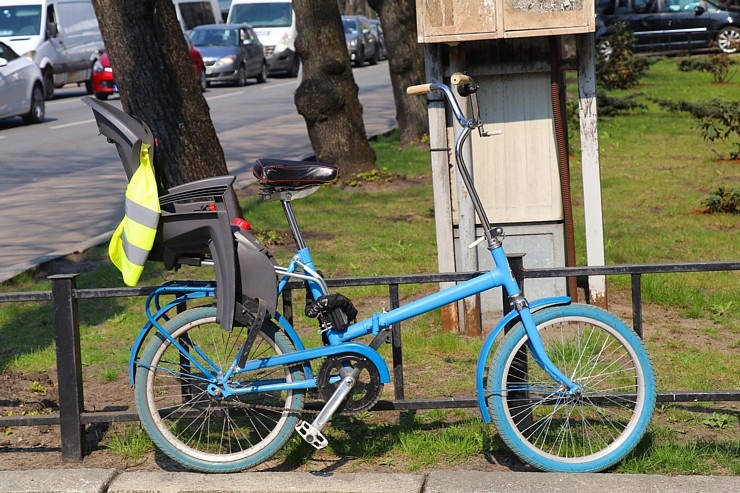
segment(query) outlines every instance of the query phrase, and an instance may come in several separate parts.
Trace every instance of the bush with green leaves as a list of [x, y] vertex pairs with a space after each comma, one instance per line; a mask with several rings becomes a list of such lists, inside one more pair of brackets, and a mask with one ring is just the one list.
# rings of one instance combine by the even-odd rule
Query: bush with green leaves
[[711, 74], [714, 82], [719, 83], [726, 82], [734, 72], [730, 70], [737, 64], [728, 54], [722, 53], [706, 56], [701, 56], [687, 57], [679, 59], [677, 63], [679, 70], [686, 72], [695, 71], [705, 72]]
[[637, 85], [641, 77], [652, 61], [645, 57], [633, 57], [631, 47], [635, 39], [634, 34], [625, 23], [616, 23], [610, 26], [608, 37], [599, 43], [600, 56], [596, 56], [596, 72], [597, 84], [607, 89], [628, 89]]
[[[740, 160], [740, 100], [729, 101], [714, 99], [706, 101], [690, 102], [684, 101], [674, 102], [655, 99], [654, 102], [673, 111], [682, 111], [690, 113], [700, 121], [696, 125], [705, 140], [716, 145], [709, 148], [722, 159]], [[721, 147], [725, 150], [718, 150], [717, 145]]]
[[740, 214], [740, 188], [736, 187], [729, 188], [720, 186], [705, 199], [704, 204], [707, 208], [707, 212], [714, 213], [721, 213]]

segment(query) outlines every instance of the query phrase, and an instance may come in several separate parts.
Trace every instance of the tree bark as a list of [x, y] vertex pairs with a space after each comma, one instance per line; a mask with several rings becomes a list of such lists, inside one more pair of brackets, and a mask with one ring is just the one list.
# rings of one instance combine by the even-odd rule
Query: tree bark
[[120, 94], [123, 109], [146, 123], [157, 138], [154, 160], [156, 174], [161, 186], [166, 188], [204, 178], [228, 174], [224, 154], [211, 119], [208, 106], [198, 84], [187, 53], [187, 47], [177, 18], [172, 0], [92, 0]]
[[426, 98], [406, 95], [406, 87], [425, 83], [423, 46], [417, 42], [416, 7], [415, 0], [368, 0], [369, 4], [379, 15], [384, 30], [389, 68], [396, 109], [396, 115], [400, 136], [401, 147], [420, 144], [429, 132], [426, 102]]
[[338, 165], [344, 178], [374, 169], [376, 157], [368, 142], [358, 95], [359, 90], [354, 80], [348, 52], [346, 47], [340, 15], [336, 0], [293, 0], [293, 6], [296, 17], [297, 36], [296, 49], [302, 61], [302, 80], [295, 94], [296, 109], [305, 119], [309, 136], [317, 160]]

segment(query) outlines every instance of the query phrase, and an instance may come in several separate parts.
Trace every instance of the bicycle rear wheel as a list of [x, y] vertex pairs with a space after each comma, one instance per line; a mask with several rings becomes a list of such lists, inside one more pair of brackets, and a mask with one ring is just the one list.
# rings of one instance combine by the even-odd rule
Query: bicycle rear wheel
[[609, 468], [627, 455], [637, 444], [648, 427], [655, 406], [655, 386], [653, 369], [647, 352], [640, 338], [618, 318], [606, 311], [593, 306], [574, 304], [565, 306], [545, 308], [532, 314], [548, 356], [561, 371], [584, 390], [579, 396], [568, 396], [528, 354], [528, 338], [521, 322], [517, 323], [500, 343], [493, 356], [486, 383], [487, 404], [498, 433], [509, 448], [524, 461], [542, 470], [562, 472], [595, 472]]
[[[200, 307], [188, 310], [171, 319], [164, 327], [187, 352], [187, 356], [160, 334], [155, 335], [141, 355], [136, 372], [135, 385], [136, 404], [142, 425], [157, 446], [167, 455], [188, 468], [201, 472], [222, 473], [240, 471], [254, 466], [268, 459], [284, 445], [291, 435], [303, 407], [304, 391], [261, 392], [223, 398], [214, 397], [207, 390], [213, 378], [198, 370], [189, 358], [194, 358], [209, 372], [218, 375], [227, 370], [245, 341], [248, 330], [237, 326], [230, 332], [223, 330], [216, 321], [216, 308]], [[257, 335], [247, 359], [262, 358], [295, 351], [294, 344], [271, 322], [266, 322]], [[273, 367], [235, 376], [228, 384], [233, 388], [243, 387], [257, 381], [298, 381], [304, 378], [300, 365], [289, 367]]]

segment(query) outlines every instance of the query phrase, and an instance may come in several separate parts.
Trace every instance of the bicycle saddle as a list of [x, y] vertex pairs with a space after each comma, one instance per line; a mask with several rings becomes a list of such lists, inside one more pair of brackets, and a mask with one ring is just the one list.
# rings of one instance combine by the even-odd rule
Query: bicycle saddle
[[253, 174], [263, 187], [264, 192], [296, 191], [330, 182], [338, 176], [338, 167], [332, 164], [316, 162], [296, 161], [269, 159], [258, 159], [253, 167]]

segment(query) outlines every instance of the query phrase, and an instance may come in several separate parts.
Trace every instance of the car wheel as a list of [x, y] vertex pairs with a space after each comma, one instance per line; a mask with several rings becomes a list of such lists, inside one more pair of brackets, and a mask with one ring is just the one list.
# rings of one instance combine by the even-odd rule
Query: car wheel
[[237, 76], [236, 85], [242, 87], [240, 86], [245, 86], [247, 83], [247, 76], [245, 67], [242, 63], [239, 68]]
[[261, 83], [265, 83], [268, 76], [268, 67], [267, 62], [263, 60], [262, 64], [261, 71], [257, 77], [257, 82], [261, 84]]
[[99, 100], [104, 101], [108, 99], [109, 95], [108, 93], [104, 93], [98, 92], [99, 93], [95, 93], [95, 97]]
[[613, 53], [613, 47], [608, 39], [602, 39], [597, 42], [596, 49], [597, 55], [601, 56], [603, 59], [608, 61], [611, 57]]
[[86, 94], [89, 95], [93, 94], [94, 90], [93, 89], [93, 85], [91, 77], [90, 79], [86, 80], [85, 83]]
[[45, 115], [45, 108], [44, 89], [42, 84], [38, 83], [33, 88], [30, 108], [28, 113], [22, 116], [25, 123], [34, 124], [43, 122]]
[[355, 60], [355, 67], [362, 67], [364, 64], [364, 49], [363, 51], [362, 49], [358, 51], [357, 56]]
[[299, 72], [300, 66], [300, 60], [298, 55], [294, 53], [292, 63], [287, 75], [290, 77], [297, 77]]
[[733, 26], [726, 26], [720, 30], [717, 36], [716, 41], [718, 47], [723, 53], [730, 54], [736, 53], [740, 48], [740, 29]]
[[300, 59], [298, 55], [294, 53], [293, 57], [293, 61], [289, 70], [288, 75], [290, 77], [297, 77], [299, 73], [300, 67]]
[[201, 68], [200, 73], [198, 79], [199, 86], [201, 90], [201, 92], [205, 92], [208, 86], [208, 85], [206, 77], [205, 68]]
[[377, 65], [377, 64], [379, 60], [378, 48], [376, 44], [376, 48], [373, 55], [370, 60], [370, 65]]
[[53, 70], [51, 67], [47, 67], [44, 72], [43, 76], [44, 96], [46, 100], [51, 100], [54, 96], [54, 87]]

